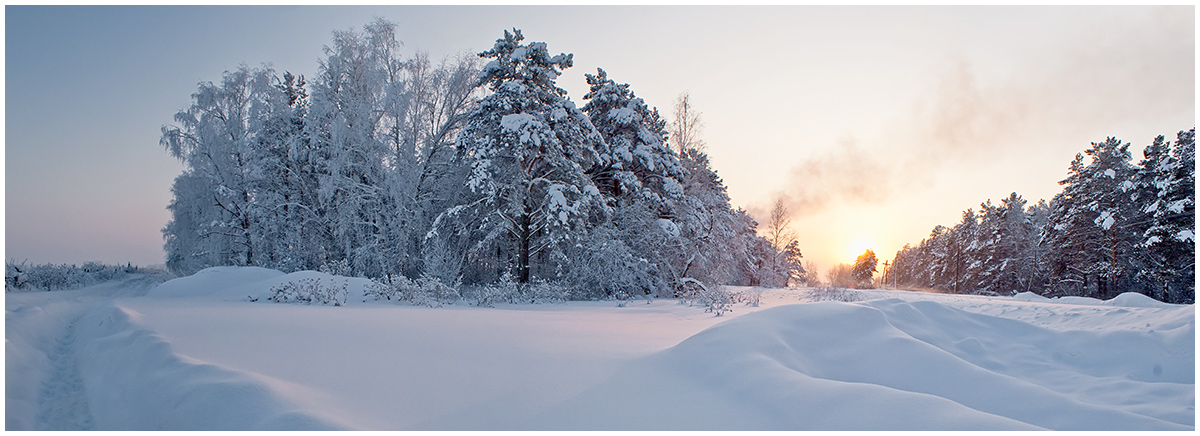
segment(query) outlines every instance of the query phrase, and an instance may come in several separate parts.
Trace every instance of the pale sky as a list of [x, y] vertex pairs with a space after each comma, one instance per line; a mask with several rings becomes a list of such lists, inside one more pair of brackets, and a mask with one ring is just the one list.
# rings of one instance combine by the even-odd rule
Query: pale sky
[[575, 64], [557, 82], [579, 106], [586, 87], [582, 75], [601, 67], [667, 116], [677, 95], [688, 92], [706, 124], [702, 136], [734, 203], [758, 216], [778, 194], [788, 197], [803, 254], [824, 269], [870, 247], [887, 260], [905, 243], [918, 243], [936, 225], [957, 223], [964, 209], [1017, 192], [1031, 202], [1053, 197], [1073, 155], [1111, 135], [1132, 143], [1135, 155], [1157, 135], [1174, 135], [1195, 125], [1195, 7], [918, 7], [706, 6], [616, 7], [546, 6], [171, 7], [5, 6], [5, 258], [36, 263], [126, 262], [147, 265], [163, 263], [161, 229], [169, 219], [170, 184], [183, 168], [157, 145], [161, 127], [187, 105], [199, 81], [217, 81], [225, 70], [270, 63], [281, 73], [286, 70], [312, 76], [333, 29], [359, 29], [376, 15], [395, 22], [407, 52], [428, 51], [432, 58], [485, 50], [508, 28], [520, 28], [528, 41], [545, 41], [552, 53], [573, 53]]

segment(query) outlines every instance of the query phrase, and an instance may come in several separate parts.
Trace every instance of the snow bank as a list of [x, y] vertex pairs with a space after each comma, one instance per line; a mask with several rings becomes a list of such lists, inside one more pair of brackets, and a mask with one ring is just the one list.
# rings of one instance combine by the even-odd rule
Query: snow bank
[[1112, 306], [1125, 307], [1158, 308], [1165, 308], [1176, 307], [1176, 305], [1162, 302], [1149, 297], [1143, 294], [1134, 292], [1125, 292], [1110, 300], [1105, 301], [1104, 304]]
[[234, 299], [242, 299], [251, 294], [265, 293], [269, 288], [265, 288], [260, 284], [265, 280], [285, 275], [277, 270], [255, 267], [212, 267], [200, 271], [192, 275], [168, 281], [151, 290], [147, 295], [153, 297], [193, 298], [198, 297], [223, 300]]
[[201, 362], [175, 354], [168, 343], [152, 331], [136, 326], [132, 321], [141, 315], [131, 310], [108, 306], [92, 310], [78, 321], [78, 340], [82, 345], [77, 360], [86, 390], [88, 403], [97, 430], [327, 430], [342, 428], [311, 411], [300, 410], [285, 399], [285, 394], [305, 388]]
[[1049, 298], [1029, 292], [1022, 292], [1010, 297], [1017, 301], [1068, 304], [1086, 306], [1097, 306], [1101, 305], [1119, 307], [1154, 308], [1171, 308], [1180, 306], [1159, 301], [1140, 293], [1134, 292], [1125, 292], [1109, 300], [1101, 300], [1093, 298], [1072, 296]]
[[1031, 292], [1021, 292], [1011, 297], [1012, 299], [1017, 301], [1034, 302], [1047, 302], [1052, 301], [1048, 298]]
[[[745, 315], [710, 328], [662, 353], [632, 365], [617, 377], [546, 415], [551, 428], [571, 428], [570, 423], [586, 422], [591, 429], [638, 430], [657, 422], [673, 429], [878, 430], [987, 430], [1040, 428], [1062, 430], [1190, 430], [1194, 424], [1194, 321], [1172, 332], [1106, 332], [1056, 331], [1013, 320], [967, 312], [930, 301], [889, 299], [853, 304], [831, 302], [782, 306]], [[662, 384], [637, 374], [659, 374]]]

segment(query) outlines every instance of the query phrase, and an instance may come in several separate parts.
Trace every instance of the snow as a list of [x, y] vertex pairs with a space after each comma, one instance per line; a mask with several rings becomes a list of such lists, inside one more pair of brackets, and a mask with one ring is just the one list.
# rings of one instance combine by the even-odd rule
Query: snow
[[1185, 209], [1188, 203], [1189, 203], [1189, 199], [1183, 199], [1172, 202], [1168, 207], [1168, 211], [1175, 213], [1182, 213]]
[[[614, 301], [475, 307], [461, 303], [434, 309], [363, 298], [364, 279], [338, 277], [310, 271], [286, 274], [264, 268], [212, 268], [153, 287], [135, 278], [75, 291], [6, 294], [6, 429], [187, 430], [324, 429], [431, 430], [1194, 430], [1195, 318], [1192, 305], [1170, 305], [1128, 292], [1108, 301], [1077, 297], [1051, 299], [1027, 293], [1005, 298], [874, 290], [846, 291], [856, 302], [827, 301], [814, 289], [764, 289], [759, 308], [739, 304], [720, 318], [672, 300], [637, 301], [619, 307]], [[342, 307], [271, 303], [261, 298], [281, 283], [309, 278], [348, 284], [348, 304]]]
[[607, 115], [610, 119], [619, 124], [631, 124], [637, 119], [637, 113], [633, 108], [627, 107], [623, 107], [621, 108], [615, 108], [610, 110]]
[[1103, 211], [1095, 220], [1098, 226], [1105, 230], [1109, 230], [1115, 222], [1115, 220], [1111, 211]]
[[670, 219], [661, 218], [657, 220], [658, 227], [667, 235], [671, 238], [678, 238], [681, 232], [678, 226]]

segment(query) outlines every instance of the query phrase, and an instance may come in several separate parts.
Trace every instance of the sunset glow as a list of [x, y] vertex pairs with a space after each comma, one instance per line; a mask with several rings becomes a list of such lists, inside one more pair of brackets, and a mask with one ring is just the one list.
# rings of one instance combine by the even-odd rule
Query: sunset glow
[[852, 242], [849, 246], [849, 250], [847, 253], [847, 262], [852, 263], [867, 250], [870, 249], [874, 250], [874, 244], [868, 239], [864, 237], [859, 237]]

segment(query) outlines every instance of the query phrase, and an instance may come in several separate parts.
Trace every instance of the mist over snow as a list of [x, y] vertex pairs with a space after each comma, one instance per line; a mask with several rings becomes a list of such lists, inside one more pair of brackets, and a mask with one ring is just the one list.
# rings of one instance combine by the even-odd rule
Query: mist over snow
[[[437, 308], [366, 298], [370, 281], [312, 272], [284, 273], [268, 269], [219, 267], [157, 285], [140, 276], [72, 291], [6, 293], [6, 430], [287, 430], [291, 429], [432, 430], [1194, 430], [1195, 306], [1163, 304], [1133, 293], [1105, 301], [1079, 297], [1051, 299], [1029, 294], [1003, 298], [875, 290], [761, 289], [759, 307], [739, 304], [721, 318], [673, 299], [632, 301], [622, 307], [612, 301], [475, 306], [465, 299]], [[315, 279], [347, 292], [342, 306], [273, 303], [267, 298], [284, 284]]]

